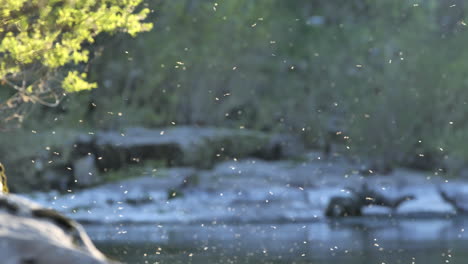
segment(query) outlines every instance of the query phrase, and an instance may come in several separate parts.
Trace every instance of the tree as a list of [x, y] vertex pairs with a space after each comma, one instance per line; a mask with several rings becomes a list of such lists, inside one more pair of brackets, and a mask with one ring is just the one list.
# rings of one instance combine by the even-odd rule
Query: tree
[[148, 31], [152, 28], [152, 24], [143, 22], [150, 10], [146, 8], [140, 8], [141, 0], [0, 0], [0, 93], [7, 96], [0, 102], [0, 120], [22, 119], [21, 108], [29, 103], [39, 103], [50, 106], [56, 106], [62, 97], [68, 93], [96, 88], [96, 83], [91, 83], [86, 80], [86, 70], [84, 66], [90, 57], [90, 48], [97, 35], [104, 32], [108, 33], [125, 32], [133, 36], [141, 32]]

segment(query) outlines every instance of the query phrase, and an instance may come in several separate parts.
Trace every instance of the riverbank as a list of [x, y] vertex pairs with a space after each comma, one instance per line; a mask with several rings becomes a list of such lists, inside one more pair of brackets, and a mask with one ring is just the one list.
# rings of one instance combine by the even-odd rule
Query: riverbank
[[[176, 167], [157, 170], [154, 174], [128, 179], [62, 194], [57, 192], [35, 193], [28, 196], [44, 205], [64, 213], [77, 220], [90, 223], [154, 223], [158, 224], [177, 223], [189, 224], [198, 223], [281, 223], [322, 221], [328, 217], [358, 216], [401, 217], [452, 217], [465, 214], [464, 200], [468, 198], [468, 183], [460, 180], [449, 181], [431, 173], [398, 168], [387, 174], [364, 175], [357, 165], [343, 158], [334, 158], [324, 159], [319, 152], [309, 152], [302, 161], [290, 160], [269, 161], [249, 158], [220, 162], [211, 169], [198, 169], [191, 167]], [[331, 209], [332, 215], [327, 215]]]
[[[128, 263], [142, 263], [152, 260], [162, 263], [221, 263], [228, 258], [233, 263], [256, 263], [260, 260], [276, 263], [304, 263], [342, 260], [346, 263], [360, 263], [369, 259], [411, 260], [415, 257], [427, 263], [436, 259], [434, 254], [428, 258], [425, 250], [432, 247], [438, 255], [455, 252], [463, 259], [468, 192], [468, 182], [462, 178], [454, 179], [444, 178], [439, 171], [424, 171], [398, 167], [388, 171], [373, 170], [365, 163], [338, 153], [307, 150], [296, 138], [286, 135], [274, 135], [245, 130], [225, 130], [183, 127], [168, 129], [134, 129], [121, 132], [110, 131], [78, 136], [67, 145], [71, 147], [67, 155], [53, 155], [58, 151], [51, 148], [47, 157], [33, 161], [43, 164], [41, 172], [66, 171], [52, 180], [68, 182], [64, 191], [45, 191], [23, 195], [85, 224], [89, 234], [106, 253]], [[53, 161], [49, 167], [45, 161], [49, 158]]]
[[335, 152], [330, 153], [307, 150], [298, 138], [283, 134], [270, 134], [240, 129], [236, 130], [192, 127], [174, 127], [165, 129], [153, 129], [133, 128], [119, 132], [111, 131], [79, 135], [60, 147], [51, 148], [44, 156], [34, 159], [33, 163], [49, 184], [62, 187], [62, 192], [57, 191], [32, 193], [27, 196], [47, 206], [62, 212], [79, 221], [109, 223], [127, 222], [144, 223], [258, 223], [315, 221], [331, 217], [362, 216], [407, 216], [450, 217], [468, 212], [468, 184], [467, 180], [443, 178], [438, 171], [422, 171], [400, 168], [384, 171], [376, 171], [363, 162]]

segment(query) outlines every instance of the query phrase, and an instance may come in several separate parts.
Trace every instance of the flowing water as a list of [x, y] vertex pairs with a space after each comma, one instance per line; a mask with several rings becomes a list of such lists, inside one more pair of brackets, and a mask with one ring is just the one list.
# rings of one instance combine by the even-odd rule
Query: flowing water
[[252, 263], [327, 263], [362, 264], [419, 263], [424, 264], [447, 263], [465, 263], [468, 258], [468, 236], [465, 228], [468, 224], [467, 216], [449, 219], [442, 218], [432, 219], [417, 218], [413, 219], [364, 218], [324, 222], [285, 224], [264, 224], [226, 225], [218, 223], [170, 226], [153, 224], [126, 224], [110, 226], [91, 225], [85, 226], [98, 247], [108, 255], [125, 263], [157, 263], [161, 264], [192, 263], [237, 263], [241, 264]]

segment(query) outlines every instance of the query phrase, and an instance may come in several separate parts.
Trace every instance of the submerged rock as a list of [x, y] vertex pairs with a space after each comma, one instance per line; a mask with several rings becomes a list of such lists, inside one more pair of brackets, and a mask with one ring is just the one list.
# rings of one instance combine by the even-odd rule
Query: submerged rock
[[52, 210], [44, 208], [26, 199], [13, 195], [0, 194], [0, 254], [2, 259], [2, 263], [9, 264], [21, 264], [25, 263], [44, 264], [60, 264], [64, 263], [73, 264], [96, 264], [117, 263], [110, 261], [99, 251], [95, 247], [84, 230], [79, 224]]

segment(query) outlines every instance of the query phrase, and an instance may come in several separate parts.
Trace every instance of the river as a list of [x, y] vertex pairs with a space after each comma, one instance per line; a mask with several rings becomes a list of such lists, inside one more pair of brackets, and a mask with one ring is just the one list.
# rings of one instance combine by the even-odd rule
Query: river
[[369, 218], [354, 218], [339, 220], [302, 223], [286, 223], [227, 225], [217, 223], [184, 225], [132, 224], [104, 225], [86, 225], [87, 230], [100, 249], [113, 258], [129, 264], [148, 263], [168, 264], [185, 263], [226, 263], [251, 264], [270, 263], [314, 263], [372, 264], [409, 263], [433, 264], [438, 263], [465, 263], [468, 258], [468, 236], [465, 231], [468, 224], [468, 216], [452, 218]]

